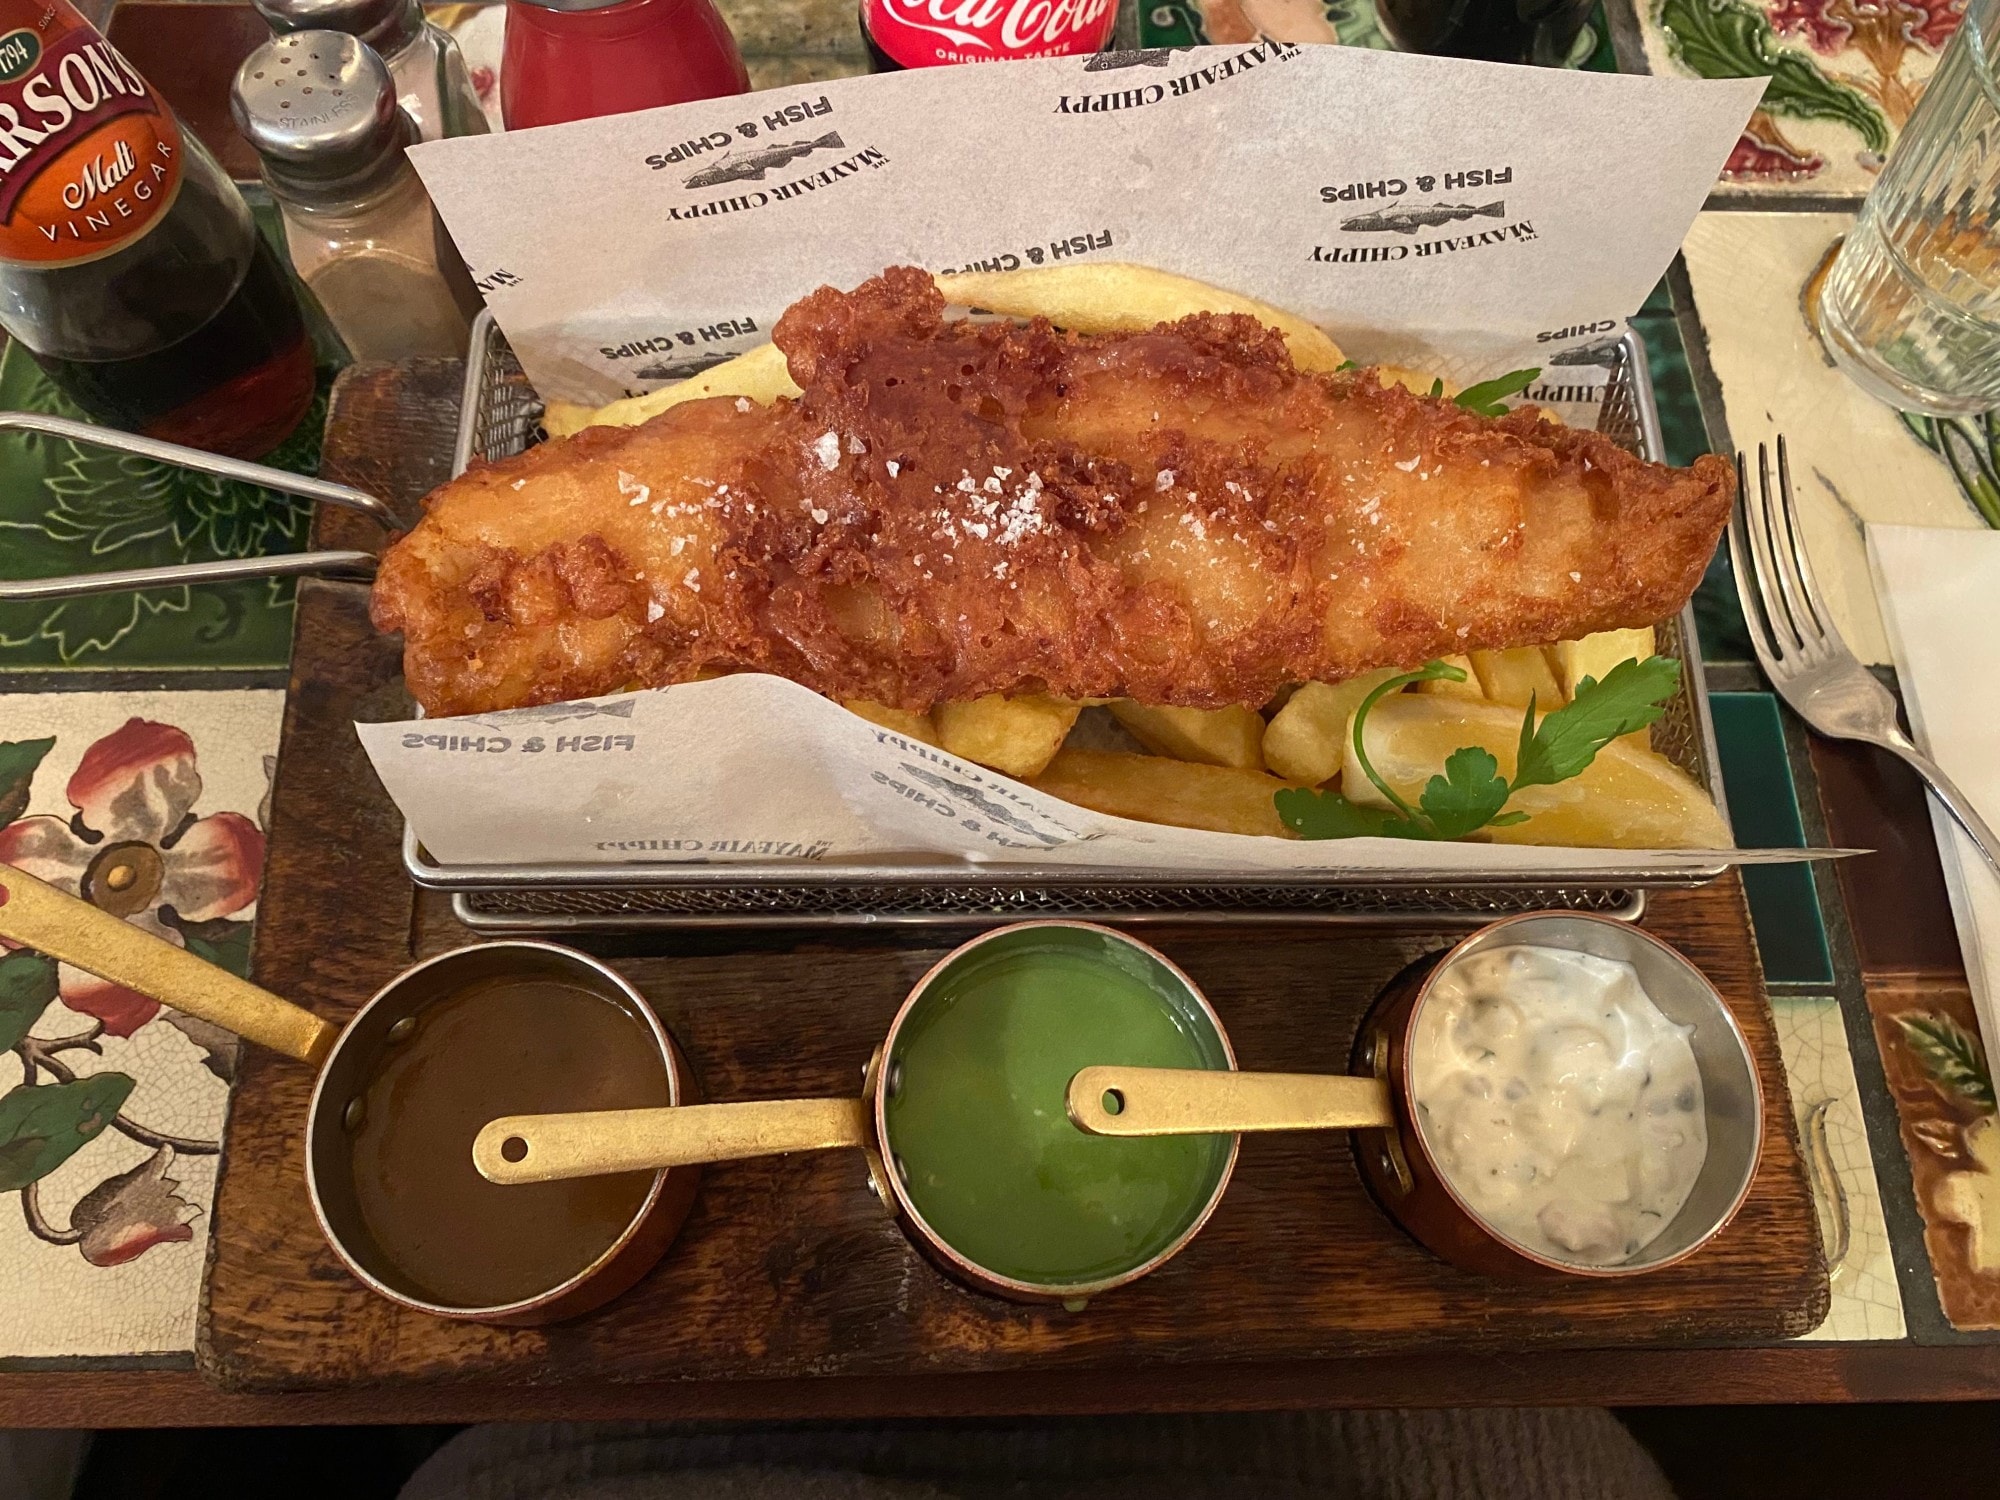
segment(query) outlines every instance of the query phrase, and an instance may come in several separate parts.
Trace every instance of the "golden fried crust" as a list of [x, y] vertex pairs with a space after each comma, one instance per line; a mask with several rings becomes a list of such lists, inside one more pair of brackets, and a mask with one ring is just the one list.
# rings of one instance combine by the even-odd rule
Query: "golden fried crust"
[[898, 267], [849, 294], [823, 287], [788, 310], [775, 331], [802, 397], [765, 407], [724, 397], [675, 407], [637, 429], [592, 429], [467, 473], [428, 497], [425, 519], [386, 555], [372, 603], [377, 628], [404, 633], [410, 691], [430, 714], [482, 711], [689, 680], [708, 670], [774, 671], [827, 694], [917, 709], [994, 692], [1032, 691], [1191, 706], [1263, 703], [1284, 681], [1334, 679], [1465, 650], [1534, 644], [1657, 621], [1681, 608], [1701, 575], [1734, 501], [1732, 469], [1712, 456], [1683, 471], [1641, 462], [1605, 438], [1543, 422], [1532, 409], [1491, 420], [1358, 374], [1296, 372], [1279, 335], [1243, 315], [1199, 315], [1137, 335], [1075, 336], [1032, 325], [948, 321], [928, 275]]

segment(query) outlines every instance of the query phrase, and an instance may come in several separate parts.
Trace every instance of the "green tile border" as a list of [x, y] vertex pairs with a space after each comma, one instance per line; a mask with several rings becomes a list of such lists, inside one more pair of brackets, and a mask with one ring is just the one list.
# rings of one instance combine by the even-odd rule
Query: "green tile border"
[[[1807, 843], [1777, 698], [1768, 692], [1720, 692], [1711, 694], [1710, 702], [1731, 816], [1739, 844], [1748, 847], [1803, 848]], [[1803, 865], [1747, 867], [1741, 872], [1766, 977], [1773, 983], [1833, 986], [1835, 977], [1826, 929], [1810, 868]]]

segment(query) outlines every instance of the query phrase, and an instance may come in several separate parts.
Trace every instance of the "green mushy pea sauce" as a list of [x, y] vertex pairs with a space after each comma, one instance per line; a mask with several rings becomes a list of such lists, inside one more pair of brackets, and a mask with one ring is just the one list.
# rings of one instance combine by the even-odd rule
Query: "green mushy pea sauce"
[[1169, 1247], [1203, 1211], [1229, 1159], [1230, 1137], [1217, 1135], [1120, 1139], [1087, 1134], [1070, 1121], [1064, 1100], [1072, 1076], [1090, 1064], [1212, 1069], [1227, 1065], [1220, 1039], [1170, 975], [1140, 950], [1100, 933], [1037, 933], [984, 945], [938, 978], [898, 1036], [886, 1114], [887, 1138], [916, 1209], [935, 1232], [965, 1258], [1002, 1277], [1054, 1287], [1081, 1286], [1132, 1270]]

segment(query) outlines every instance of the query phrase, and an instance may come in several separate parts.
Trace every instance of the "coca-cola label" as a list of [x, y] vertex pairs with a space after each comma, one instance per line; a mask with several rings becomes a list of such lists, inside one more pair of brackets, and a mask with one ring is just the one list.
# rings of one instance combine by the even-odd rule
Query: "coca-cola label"
[[1116, 0], [862, 0], [863, 22], [874, 41], [893, 61], [908, 67], [1096, 53], [1106, 45], [1116, 18]]
[[92, 259], [116, 250], [150, 228], [174, 197], [181, 179], [182, 140], [174, 117], [131, 64], [62, 0], [0, 0], [0, 90], [0, 260], [48, 264]]

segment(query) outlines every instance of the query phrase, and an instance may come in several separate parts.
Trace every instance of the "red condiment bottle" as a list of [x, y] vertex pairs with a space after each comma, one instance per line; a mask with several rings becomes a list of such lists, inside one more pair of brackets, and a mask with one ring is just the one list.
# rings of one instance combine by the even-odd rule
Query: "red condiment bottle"
[[730, 30], [710, 0], [508, 0], [501, 81], [503, 118], [510, 130], [748, 92], [748, 75]]

